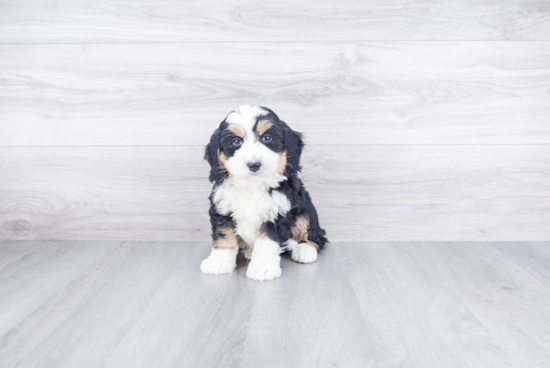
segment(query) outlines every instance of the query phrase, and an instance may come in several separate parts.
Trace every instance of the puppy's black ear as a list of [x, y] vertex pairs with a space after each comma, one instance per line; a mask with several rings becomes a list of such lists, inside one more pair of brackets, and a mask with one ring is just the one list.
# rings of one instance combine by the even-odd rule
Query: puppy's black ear
[[292, 130], [287, 124], [283, 122], [286, 127], [284, 131], [284, 142], [287, 152], [287, 163], [286, 167], [285, 172], [289, 174], [295, 172], [301, 172], [300, 161], [300, 157], [304, 146], [303, 137], [302, 133], [297, 132]]
[[210, 182], [214, 183], [220, 183], [224, 180], [225, 172], [224, 168], [219, 164], [219, 158], [221, 135], [222, 130], [219, 128], [212, 134], [209, 144], [205, 148], [205, 152], [204, 157], [209, 163], [211, 167], [209, 178]]

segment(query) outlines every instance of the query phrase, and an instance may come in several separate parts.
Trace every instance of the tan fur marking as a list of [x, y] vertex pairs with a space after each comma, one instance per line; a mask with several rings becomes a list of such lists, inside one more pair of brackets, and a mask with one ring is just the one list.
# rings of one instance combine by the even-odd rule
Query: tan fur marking
[[244, 139], [245, 134], [245, 130], [244, 129], [241, 125], [237, 124], [233, 124], [229, 126], [228, 129], [236, 135]]
[[258, 136], [262, 136], [265, 132], [273, 126], [273, 124], [268, 120], [261, 120], [257, 122], [256, 132]]
[[238, 245], [238, 239], [233, 229], [228, 227], [228, 228], [223, 229], [220, 231], [224, 234], [224, 238], [219, 238], [213, 241], [213, 248], [220, 249], [233, 249], [237, 247]]
[[225, 165], [227, 161], [227, 157], [220, 151], [218, 153], [218, 159], [221, 166], [225, 167]]
[[[308, 238], [310, 225], [310, 222], [308, 218], [304, 216], [299, 216], [296, 220], [296, 224], [291, 229], [291, 237], [299, 243], [303, 243], [308, 242]], [[316, 243], [312, 243], [312, 245], [315, 244]]]
[[319, 249], [319, 245], [314, 242], [310, 241], [306, 242], [311, 246], [312, 246], [318, 250], [319, 252], [320, 247]]
[[220, 151], [218, 152], [218, 156], [219, 164], [223, 167], [224, 173], [224, 175], [228, 176], [232, 176], [226, 168], [227, 157]]
[[284, 152], [280, 154], [279, 164], [278, 169], [278, 173], [281, 175], [283, 175], [286, 167], [287, 159], [287, 153], [285, 150]]

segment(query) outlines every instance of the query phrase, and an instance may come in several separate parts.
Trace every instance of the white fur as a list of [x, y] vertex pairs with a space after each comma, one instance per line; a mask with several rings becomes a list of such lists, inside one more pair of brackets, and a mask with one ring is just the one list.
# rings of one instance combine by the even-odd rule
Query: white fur
[[[279, 163], [281, 158], [280, 154], [273, 151], [257, 140], [245, 137], [244, 142], [240, 148], [235, 152], [233, 156], [228, 159], [225, 165], [226, 169], [230, 172], [233, 177], [242, 180], [258, 182], [262, 182], [278, 176]], [[247, 164], [259, 162], [261, 165], [258, 171], [252, 173]]]
[[[258, 117], [268, 112], [257, 106], [245, 105], [232, 112], [227, 116], [225, 121], [231, 125], [238, 125], [244, 130], [245, 134], [242, 146], [236, 151], [234, 155], [227, 160], [225, 166], [234, 178], [250, 181], [262, 182], [278, 175], [279, 162], [281, 155], [271, 150], [259, 141], [254, 129]], [[247, 165], [257, 162], [261, 163], [260, 169], [256, 172], [252, 172]]]
[[[244, 105], [226, 116], [226, 122], [239, 125], [246, 131], [242, 146], [238, 149], [232, 157], [228, 158], [225, 166], [231, 175], [219, 186], [215, 189], [214, 200], [218, 213], [225, 215], [231, 215], [236, 224], [235, 232], [246, 243], [252, 247], [260, 234], [260, 227], [264, 222], [273, 221], [280, 215], [284, 215], [289, 211], [291, 204], [286, 196], [275, 190], [270, 194], [268, 190], [279, 187], [280, 182], [288, 179], [284, 176], [278, 173], [279, 163], [282, 156], [268, 148], [258, 140], [253, 129], [258, 117], [268, 112], [258, 106]], [[260, 171], [252, 172], [246, 164], [253, 162], [261, 162]]]
[[291, 238], [290, 238], [286, 241], [285, 246], [285, 250], [288, 251], [293, 251], [298, 244], [299, 243], [295, 240]]
[[316, 247], [312, 246], [307, 243], [296, 243], [292, 250], [292, 259], [297, 262], [302, 263], [311, 263], [316, 261], [318, 253]]
[[268, 112], [259, 106], [253, 105], [243, 105], [238, 108], [227, 115], [225, 121], [230, 124], [240, 124], [246, 129], [247, 133], [252, 131], [258, 117], [264, 115], [268, 114]]
[[269, 221], [274, 221], [279, 215], [284, 215], [289, 211], [291, 206], [290, 202], [286, 196], [275, 189], [269, 194], [268, 189], [279, 185], [279, 181], [286, 180], [286, 177], [280, 176], [279, 178], [275, 178], [270, 182], [248, 182], [236, 180], [235, 178], [227, 178], [220, 186], [215, 189], [214, 202], [216, 206], [217, 212], [223, 215], [230, 215], [236, 221], [235, 233], [245, 242], [252, 247], [260, 234], [260, 228], [263, 223]]
[[238, 252], [238, 246], [233, 249], [219, 249], [213, 248], [209, 257], [202, 261], [200, 268], [203, 273], [208, 274], [217, 274], [232, 273], [236, 266], [236, 259]]
[[280, 251], [281, 249], [278, 243], [266, 237], [262, 237], [255, 242], [252, 254], [252, 258], [248, 266], [246, 276], [251, 279], [260, 281], [271, 280], [281, 276], [282, 271], [280, 265]]
[[[235, 234], [239, 236], [245, 244], [245, 255], [251, 259], [247, 272], [248, 277], [255, 280], [268, 280], [281, 276], [280, 261], [280, 246], [272, 240], [265, 238], [259, 239], [262, 224], [269, 221], [275, 221], [279, 215], [284, 215], [290, 210], [291, 204], [287, 197], [276, 189], [287, 177], [278, 173], [281, 156], [258, 141], [254, 128], [257, 118], [268, 112], [257, 106], [245, 105], [230, 113], [226, 118], [227, 123], [240, 125], [245, 132], [242, 146], [225, 162], [225, 167], [231, 175], [214, 189], [213, 201], [219, 214], [232, 216], [235, 223]], [[232, 268], [228, 265], [219, 265], [224, 262], [229, 263], [229, 255], [222, 261], [218, 260], [218, 255], [213, 248], [211, 256], [204, 261], [205, 266], [200, 268], [206, 273], [224, 273], [216, 271], [231, 269], [230, 273], [235, 267], [231, 263]], [[256, 162], [261, 162], [260, 170], [252, 172], [247, 165]]]

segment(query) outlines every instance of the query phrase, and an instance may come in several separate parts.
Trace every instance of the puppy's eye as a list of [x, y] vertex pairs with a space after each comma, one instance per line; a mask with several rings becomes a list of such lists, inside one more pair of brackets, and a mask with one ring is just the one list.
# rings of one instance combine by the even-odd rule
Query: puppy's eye
[[233, 146], [241, 146], [243, 142], [241, 138], [235, 138], [232, 142]]
[[262, 142], [267, 143], [273, 142], [272, 141], [272, 137], [269, 135], [263, 135], [261, 138]]

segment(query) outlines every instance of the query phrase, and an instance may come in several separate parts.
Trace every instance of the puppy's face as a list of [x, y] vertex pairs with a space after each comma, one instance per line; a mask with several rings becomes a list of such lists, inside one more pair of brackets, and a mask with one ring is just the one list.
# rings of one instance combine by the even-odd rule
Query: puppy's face
[[291, 172], [299, 170], [299, 158], [303, 145], [300, 134], [293, 131], [270, 110], [259, 106], [245, 105], [231, 112], [212, 135], [210, 143], [206, 148], [205, 157], [212, 166], [210, 181], [222, 182], [225, 177], [230, 176], [238, 180], [261, 181], [281, 175], [287, 175]]

